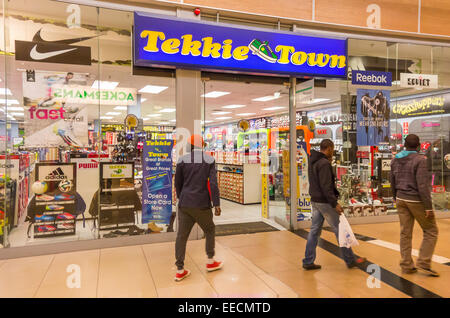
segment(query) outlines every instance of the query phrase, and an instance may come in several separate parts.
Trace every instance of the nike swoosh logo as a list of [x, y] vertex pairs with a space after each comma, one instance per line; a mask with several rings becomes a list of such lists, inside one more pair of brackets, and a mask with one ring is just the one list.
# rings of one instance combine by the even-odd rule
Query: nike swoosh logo
[[83, 37], [68, 39], [53, 41], [49, 41], [42, 39], [41, 34], [41, 28], [34, 36], [32, 40], [34, 42], [46, 43], [63, 44], [67, 44], [67, 45], [83, 41], [91, 39], [96, 37], [98, 36]]
[[32, 49], [30, 52], [30, 57], [34, 60], [42, 60], [47, 59], [51, 57], [66, 53], [70, 51], [76, 50], [77, 48], [68, 49], [55, 51], [43, 53], [38, 52], [36, 48], [37, 48], [37, 43]]

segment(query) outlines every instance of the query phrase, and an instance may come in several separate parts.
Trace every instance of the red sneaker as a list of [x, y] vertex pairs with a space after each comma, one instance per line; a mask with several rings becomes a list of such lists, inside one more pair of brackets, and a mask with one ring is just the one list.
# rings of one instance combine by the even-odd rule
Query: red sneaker
[[207, 271], [210, 272], [218, 270], [222, 268], [223, 266], [223, 262], [221, 262], [213, 261], [215, 262], [211, 264], [207, 264], [206, 267]]
[[180, 281], [189, 276], [191, 272], [188, 270], [184, 270], [184, 272], [180, 274], [181, 273], [177, 273], [176, 272], [175, 281]]

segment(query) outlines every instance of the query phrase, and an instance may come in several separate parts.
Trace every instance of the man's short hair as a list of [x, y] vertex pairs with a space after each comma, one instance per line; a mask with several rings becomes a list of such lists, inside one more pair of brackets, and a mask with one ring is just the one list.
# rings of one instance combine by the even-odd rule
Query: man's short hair
[[406, 149], [417, 149], [420, 145], [420, 140], [418, 136], [414, 134], [410, 134], [405, 138], [405, 142], [404, 145]]
[[321, 141], [320, 146], [320, 150], [323, 151], [331, 147], [334, 148], [334, 144], [332, 140], [328, 139], [325, 139]]

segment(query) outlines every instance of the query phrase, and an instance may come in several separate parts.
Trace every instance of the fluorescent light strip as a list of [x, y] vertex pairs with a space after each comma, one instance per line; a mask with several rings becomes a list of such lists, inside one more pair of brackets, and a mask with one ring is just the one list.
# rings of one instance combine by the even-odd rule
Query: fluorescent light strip
[[13, 112], [9, 114], [12, 114], [10, 115], [17, 116], [24, 116], [24, 113], [18, 112]]
[[270, 96], [266, 96], [258, 98], [252, 99], [252, 101], [257, 101], [264, 102], [274, 100], [279, 98], [281, 96], [268, 95]]
[[116, 110], [126, 110], [129, 108], [126, 106], [117, 106], [113, 109]]
[[235, 114], [238, 116], [249, 116], [256, 115], [256, 113], [243, 113], [239, 114]]
[[174, 108], [165, 108], [161, 110], [158, 112], [165, 113], [171, 113], [176, 111], [176, 109]]
[[212, 91], [214, 92], [210, 92], [206, 94], [201, 95], [201, 97], [212, 98], [216, 98], [230, 94], [230, 92]]
[[119, 82], [101, 81], [95, 80], [91, 87], [91, 88], [95, 89], [108, 90], [114, 90], [117, 86], [119, 83]]
[[120, 112], [107, 112], [106, 115], [114, 115], [112, 116], [123, 114]]
[[163, 115], [161, 114], [150, 114], [146, 115], [146, 117], [159, 117]]
[[5, 88], [0, 88], [0, 95], [13, 95], [12, 94], [11, 92], [10, 89], [6, 88], [6, 94], [5, 93]]
[[223, 120], [230, 119], [233, 117], [217, 117], [216, 120]]
[[[7, 107], [7, 111], [9, 112], [10, 111], [24, 111], [24, 108], [20, 106], [10, 106], [12, 107]], [[3, 110], [4, 112], [4, 109]]]
[[264, 108], [261, 110], [265, 110], [269, 111], [274, 110], [278, 110], [286, 108], [286, 107], [279, 106], [276, 106], [272, 107]]
[[100, 119], [113, 119], [113, 117], [111, 116], [101, 116]]
[[165, 86], [147, 85], [146, 85], [137, 92], [143, 93], [158, 94], [167, 89], [169, 87]]
[[247, 105], [225, 105], [227, 106], [222, 106], [222, 108], [229, 109], [233, 109], [245, 107]]
[[212, 115], [221, 115], [230, 114], [233, 112], [221, 111], [219, 112], [213, 112]]
[[19, 102], [17, 100], [13, 99], [0, 99], [0, 104], [5, 104], [10, 105], [19, 104]]

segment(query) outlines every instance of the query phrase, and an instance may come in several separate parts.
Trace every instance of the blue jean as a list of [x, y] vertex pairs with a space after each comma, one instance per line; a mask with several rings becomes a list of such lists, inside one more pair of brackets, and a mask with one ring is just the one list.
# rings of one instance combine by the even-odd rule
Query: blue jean
[[[338, 240], [339, 215], [336, 211], [331, 205], [327, 203], [323, 203], [311, 202], [312, 210], [312, 225], [308, 236], [306, 248], [305, 253], [305, 257], [303, 260], [303, 264], [306, 265], [313, 264], [315, 260], [316, 256], [316, 249], [321, 233], [324, 221], [327, 220], [327, 222], [332, 228]], [[349, 265], [354, 262], [356, 258], [351, 248], [340, 247], [345, 263]]]

